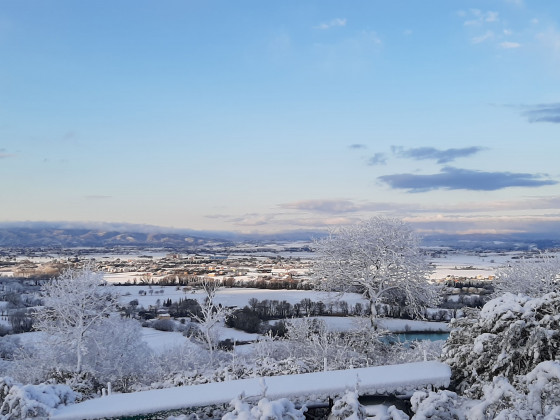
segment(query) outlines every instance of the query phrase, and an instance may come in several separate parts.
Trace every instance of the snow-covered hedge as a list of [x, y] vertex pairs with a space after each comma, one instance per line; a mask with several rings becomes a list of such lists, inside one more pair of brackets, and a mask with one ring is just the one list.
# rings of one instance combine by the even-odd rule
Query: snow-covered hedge
[[535, 298], [507, 293], [501, 297], [489, 301], [482, 309], [477, 319], [469, 318], [458, 319], [451, 322], [452, 331], [444, 347], [442, 358], [452, 369], [452, 385], [459, 392], [472, 398], [481, 398], [484, 394], [484, 385], [492, 382], [495, 377], [502, 376], [512, 382], [517, 375], [525, 375], [542, 362], [556, 360], [560, 357], [560, 293], [551, 293]]
[[502, 376], [494, 377], [492, 381], [481, 383], [482, 393], [480, 399], [469, 399], [447, 390], [441, 390], [436, 392], [416, 391], [411, 399], [412, 409], [415, 413], [411, 420], [444, 420], [448, 419], [465, 420], [496, 419], [529, 419], [556, 420], [560, 418], [560, 361], [546, 361], [540, 363], [526, 375], [517, 375], [512, 382]]
[[331, 420], [361, 420], [366, 418], [366, 412], [364, 408], [358, 400], [358, 393], [354, 391], [347, 391], [343, 396], [335, 401], [328, 419]]
[[271, 401], [266, 398], [261, 399], [256, 406], [252, 406], [248, 403], [244, 401], [242, 397], [239, 397], [230, 403], [232, 410], [222, 417], [222, 420], [305, 420], [304, 412], [306, 408], [296, 409], [292, 402], [285, 398]]
[[56, 407], [65, 404], [73, 403], [76, 399], [77, 395], [69, 386], [63, 385], [51, 385], [47, 384], [31, 385], [24, 385], [14, 382], [10, 377], [2, 377], [0, 380], [0, 419], [4, 420], [21, 419], [44, 418], [48, 417]]

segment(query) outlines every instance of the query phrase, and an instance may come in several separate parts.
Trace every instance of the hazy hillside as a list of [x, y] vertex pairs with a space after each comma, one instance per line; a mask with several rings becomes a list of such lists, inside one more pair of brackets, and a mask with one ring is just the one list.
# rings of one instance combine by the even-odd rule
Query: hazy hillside
[[164, 233], [152, 233], [128, 231], [107, 231], [95, 229], [61, 228], [28, 228], [14, 227], [12, 228], [0, 228], [0, 246], [9, 247], [46, 247], [51, 246], [74, 247], [97, 247], [121, 245], [126, 246], [146, 246], [179, 247], [199, 246], [206, 244], [210, 240], [184, 234]]
[[[266, 234], [245, 234], [223, 231], [201, 231], [185, 229], [173, 229], [154, 226], [104, 223], [95, 224], [35, 222], [9, 223], [0, 224], [0, 247], [48, 247], [52, 246], [69, 247], [140, 246], [176, 248], [197, 247], [218, 243], [222, 245], [243, 242], [266, 243], [278, 243], [294, 241], [309, 241], [324, 236], [326, 232], [316, 231], [290, 231]], [[503, 235], [480, 234], [460, 235], [423, 235], [424, 246], [436, 247], [441, 246], [457, 249], [497, 249], [504, 250], [538, 248], [542, 249], [560, 247], [560, 237], [554, 231], [546, 235], [535, 233]]]

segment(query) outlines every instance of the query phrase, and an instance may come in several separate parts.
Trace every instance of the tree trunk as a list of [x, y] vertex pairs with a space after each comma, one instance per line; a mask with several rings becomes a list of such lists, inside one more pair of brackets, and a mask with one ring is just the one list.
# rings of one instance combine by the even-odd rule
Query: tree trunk
[[76, 373], [77, 375], [81, 373], [82, 365], [82, 357], [83, 359], [82, 352], [82, 348], [81, 350], [82, 344], [82, 340], [83, 338], [80, 334], [77, 344], [76, 352], [77, 354], [77, 362]]
[[376, 301], [371, 299], [370, 300], [370, 319], [371, 325], [374, 331], [378, 330], [378, 315], [376, 307]]

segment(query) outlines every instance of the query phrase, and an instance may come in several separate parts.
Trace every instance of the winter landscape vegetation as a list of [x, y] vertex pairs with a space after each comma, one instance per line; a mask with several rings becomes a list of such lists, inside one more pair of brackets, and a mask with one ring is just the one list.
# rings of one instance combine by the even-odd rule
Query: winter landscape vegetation
[[140, 247], [86, 248], [45, 247], [3, 248], [0, 256], [2, 388], [1, 414], [5, 419], [49, 417], [55, 419], [113, 418], [180, 419], [209, 418], [239, 419], [330, 418], [415, 419], [558, 418], [560, 408], [558, 348], [560, 343], [559, 260], [555, 249], [544, 251], [529, 247], [488, 250], [422, 246], [416, 233], [400, 219], [375, 217], [352, 226], [343, 226], [314, 241], [271, 243], [201, 242], [181, 249]]
[[195, 0], [0, 0], [0, 419], [326, 420], [413, 420], [560, 419], [560, 186], [558, 129], [560, 122], [560, 2], [520, 0], [353, 0], [213, 1]]

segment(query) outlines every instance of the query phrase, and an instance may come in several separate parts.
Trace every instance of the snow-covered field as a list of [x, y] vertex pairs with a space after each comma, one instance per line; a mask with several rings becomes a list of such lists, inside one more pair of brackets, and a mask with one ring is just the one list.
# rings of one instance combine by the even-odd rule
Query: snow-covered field
[[[412, 320], [388, 318], [383, 318], [378, 321], [381, 328], [393, 333], [420, 332], [449, 332], [448, 324], [444, 322], [432, 322], [417, 320]], [[360, 326], [369, 324], [369, 318], [357, 317], [313, 317], [310, 319], [319, 319], [323, 321], [331, 331], [347, 331], [352, 329], [356, 329]]]
[[[324, 304], [331, 300], [343, 300], [348, 302], [348, 304], [353, 305], [358, 302], [364, 304], [368, 303], [361, 295], [353, 293], [347, 293], [341, 296], [324, 292], [297, 290], [273, 290], [250, 288], [221, 288], [216, 294], [215, 303], [230, 307], [232, 306], [241, 308], [248, 304], [250, 298], [255, 298], [261, 301], [266, 299], [271, 300], [287, 301], [289, 303], [294, 304], [299, 302], [303, 299], [308, 298], [314, 301], [322, 301]], [[181, 290], [177, 290], [176, 286], [152, 286], [151, 289], [147, 286], [115, 286], [121, 297], [120, 299], [121, 303], [126, 304], [132, 300], [137, 299], [139, 304], [147, 308], [151, 305], [156, 305], [158, 299], [162, 304], [164, 300], [170, 299], [175, 302], [182, 298], [195, 299], [200, 302], [204, 301], [206, 294], [200, 290], [186, 293]], [[138, 294], [141, 290], [147, 292], [145, 296]], [[150, 290], [154, 291], [150, 295]]]
[[[179, 332], [173, 332], [161, 331], [150, 328], [142, 328], [142, 340], [147, 343], [150, 348], [156, 353], [160, 353], [178, 346], [191, 345], [192, 343], [188, 338], [184, 336]], [[229, 339], [236, 342], [254, 341], [261, 335], [257, 334], [251, 334], [238, 330], [232, 328], [228, 328], [222, 325], [217, 325], [217, 334], [220, 340], [224, 340]]]

